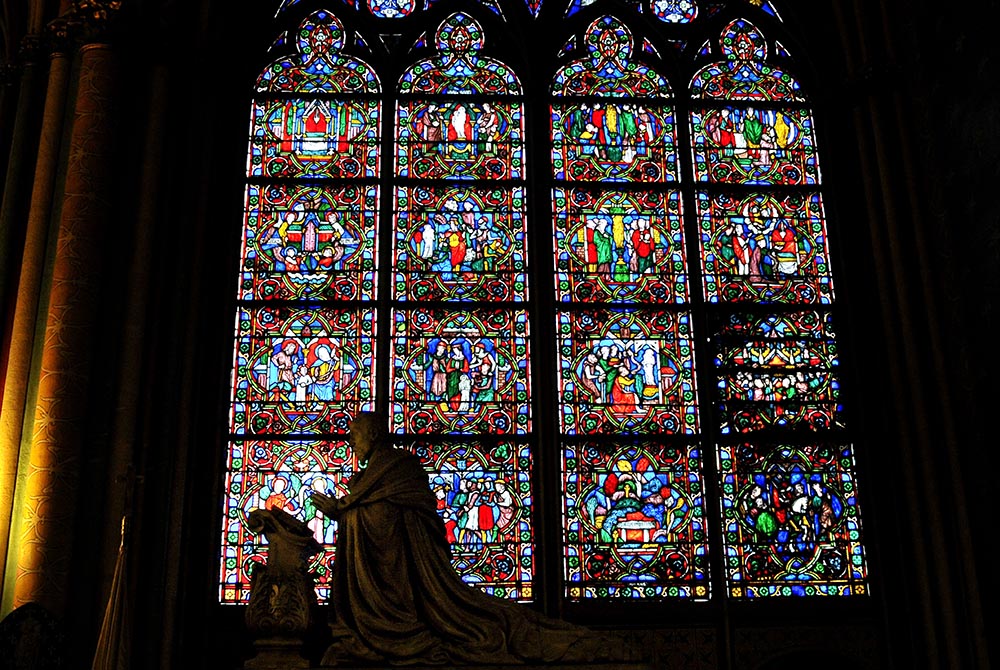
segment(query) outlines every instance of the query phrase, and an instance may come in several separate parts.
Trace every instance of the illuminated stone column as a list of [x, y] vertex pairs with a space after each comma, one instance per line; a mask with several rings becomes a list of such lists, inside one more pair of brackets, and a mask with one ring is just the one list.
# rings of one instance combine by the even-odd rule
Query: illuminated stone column
[[[52, 53], [27, 224], [15, 301], [9, 349], [0, 407], [0, 538], [8, 539], [15, 496], [16, 475], [19, 471], [26, 474], [28, 452], [21, 449], [26, 407], [33, 407], [34, 401], [29, 395], [33, 370], [38, 368], [32, 364], [39, 318], [39, 304], [45, 264], [45, 254], [49, 237], [57, 164], [64, 120], [70, 63], [64, 49], [58, 49]], [[51, 30], [59, 45], [64, 43], [65, 21], [53, 23]], [[0, 566], [5, 565], [8, 545], [5, 540], [0, 546]]]
[[[61, 209], [45, 323], [43, 346], [32, 425], [29, 432], [30, 447], [27, 474], [18, 492], [11, 549], [17, 548], [8, 559], [7, 582], [13, 572], [12, 607], [33, 601], [41, 604], [57, 615], [65, 611], [73, 562], [74, 522], [82, 512], [77, 505], [81, 458], [91, 404], [88, 396], [94, 376], [99, 370], [94, 359], [105, 260], [102, 250], [113, 209], [114, 104], [116, 84], [116, 67], [112, 49], [100, 39], [118, 3], [77, 0], [71, 17], [92, 41], [80, 49], [79, 75]], [[5, 607], [11, 589], [5, 587]]]

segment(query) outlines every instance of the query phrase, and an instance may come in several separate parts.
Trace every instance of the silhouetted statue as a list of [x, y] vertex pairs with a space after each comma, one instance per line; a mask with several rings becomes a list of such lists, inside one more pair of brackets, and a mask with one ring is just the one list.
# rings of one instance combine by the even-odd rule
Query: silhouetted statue
[[360, 461], [368, 464], [348, 482], [349, 494], [339, 499], [316, 493], [312, 499], [319, 509], [339, 521], [332, 595], [336, 619], [332, 625], [335, 640], [323, 659], [324, 666], [343, 661], [468, 665], [608, 659], [610, 655], [622, 660], [621, 645], [587, 629], [538, 615], [528, 608], [491, 597], [464, 583], [452, 567], [444, 525], [436, 510], [436, 502], [428, 484], [428, 475], [415, 455], [390, 446], [384, 429], [375, 414], [363, 413], [351, 423], [349, 439]]

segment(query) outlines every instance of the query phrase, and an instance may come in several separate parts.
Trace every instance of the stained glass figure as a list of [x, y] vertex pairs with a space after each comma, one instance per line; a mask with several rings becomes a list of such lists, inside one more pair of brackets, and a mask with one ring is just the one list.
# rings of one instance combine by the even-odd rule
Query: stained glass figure
[[244, 300], [265, 299], [374, 299], [376, 250], [377, 186], [351, 186], [338, 188], [285, 184], [259, 186], [251, 184], [247, 189], [240, 298]]
[[587, 29], [584, 39], [588, 52], [587, 58], [571, 62], [558, 71], [553, 81], [552, 94], [559, 96], [646, 97], [663, 98], [670, 96], [670, 88], [665, 78], [647, 66], [629, 61], [633, 53], [633, 37], [623, 23], [611, 16], [605, 16], [594, 21]]
[[483, 32], [478, 22], [466, 14], [456, 13], [444, 21], [434, 37], [438, 53], [435, 57], [420, 61], [406, 70], [400, 80], [399, 91], [404, 94], [476, 94], [519, 95], [521, 91], [520, 84], [511, 70], [501, 63], [478, 54], [484, 44]]
[[369, 0], [368, 5], [369, 10], [372, 15], [378, 18], [402, 18], [412, 13], [416, 8], [416, 0]]
[[569, 435], [629, 433], [650, 434], [692, 434], [698, 429], [690, 320], [687, 313], [645, 312], [630, 310], [588, 310], [560, 313], [558, 317], [559, 377], [563, 433]]
[[789, 74], [776, 67], [764, 63], [767, 57], [767, 44], [760, 32], [750, 22], [738, 18], [727, 26], [720, 41], [721, 50], [726, 60], [705, 66], [693, 78], [691, 84], [692, 97], [708, 99], [761, 101], [789, 101], [800, 102], [804, 100], [798, 81]]
[[465, 582], [495, 596], [524, 601], [533, 600], [534, 541], [532, 520], [531, 453], [529, 446], [503, 442], [491, 444], [435, 442], [417, 442], [406, 447], [420, 457], [428, 473], [430, 487], [436, 498], [438, 511], [444, 523], [446, 536], [451, 548], [452, 564]]
[[379, 90], [379, 81], [373, 69], [362, 61], [339, 54], [345, 43], [345, 33], [342, 23], [329, 12], [322, 10], [310, 15], [299, 27], [296, 41], [298, 54], [273, 62], [258, 78], [256, 88], [257, 92], [308, 93], [362, 93], [377, 94]]
[[553, 196], [556, 249], [556, 296], [559, 301], [638, 303], [687, 302], [688, 292], [679, 192], [608, 191], [604, 192], [556, 188]]
[[347, 493], [346, 483], [357, 470], [357, 463], [346, 441], [286, 440], [231, 442], [226, 482], [225, 525], [223, 532], [223, 558], [220, 595], [223, 602], [245, 602], [248, 598], [253, 566], [266, 563], [267, 547], [259, 536], [250, 533], [245, 526], [249, 513], [255, 509], [280, 508], [307, 524], [317, 542], [323, 545], [323, 551], [311, 561], [310, 570], [317, 574], [317, 595], [328, 600], [337, 523], [316, 508], [308, 497], [315, 492], [339, 496]]
[[478, 309], [474, 311], [416, 309], [395, 311], [393, 317], [392, 430], [402, 433], [439, 433], [472, 434], [476, 433], [525, 434], [530, 431], [528, 329], [526, 311]]
[[752, 107], [723, 107], [723, 108], [693, 110], [691, 116], [694, 145], [695, 177], [699, 181], [768, 185], [813, 185], [820, 183], [820, 173], [817, 161], [812, 114], [806, 109], [756, 109]]
[[695, 446], [670, 447], [647, 442], [639, 446], [614, 446], [585, 443], [563, 445], [566, 594], [570, 599], [607, 598], [689, 598], [706, 601], [709, 595], [706, 522], [703, 495], [704, 490], [700, 449]]
[[828, 257], [824, 214], [819, 194], [791, 194], [762, 193], [747, 195], [697, 193], [697, 202], [706, 300], [717, 302], [830, 303], [833, 299], [833, 286]]
[[697, 3], [693, 0], [649, 0], [649, 11], [657, 18], [666, 23], [688, 23], [692, 21], [697, 17], [698, 11]]
[[713, 340], [717, 348], [714, 363], [718, 372], [718, 416], [720, 433], [743, 433], [775, 428], [788, 430], [807, 429], [815, 431], [844, 427], [843, 409], [840, 402], [839, 357], [829, 312], [801, 311], [766, 315], [732, 314], [715, 328]]
[[648, 182], [673, 181], [678, 178], [675, 142], [675, 128], [673, 108], [651, 105], [608, 102], [583, 102], [571, 104], [559, 104], [551, 106], [552, 156], [554, 175], [557, 179], [575, 181], [643, 181]]
[[396, 192], [396, 220], [394, 274], [395, 299], [400, 300], [443, 300], [522, 301], [527, 299], [526, 230], [523, 213], [524, 197], [522, 188], [476, 188], [456, 186], [452, 187], [399, 187]]
[[434, 100], [430, 101], [403, 101], [398, 104], [397, 175], [403, 177], [494, 180], [523, 178], [523, 121], [520, 104], [497, 101], [470, 102], [462, 100]]
[[719, 472], [722, 480], [726, 566], [730, 595], [739, 598], [861, 595], [866, 593], [867, 568], [862, 543], [854, 460], [851, 445], [815, 442], [806, 444], [767, 446], [748, 442], [719, 448]]
[[304, 309], [287, 307], [240, 308], [238, 319], [231, 425], [233, 434], [314, 434], [347, 433], [347, 423], [360, 411], [374, 411], [375, 352], [375, 310]]

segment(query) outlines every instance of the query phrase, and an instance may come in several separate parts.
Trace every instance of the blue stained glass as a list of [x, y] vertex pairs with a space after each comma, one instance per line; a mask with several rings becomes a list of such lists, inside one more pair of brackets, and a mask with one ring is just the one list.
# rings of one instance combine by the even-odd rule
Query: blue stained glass
[[413, 12], [416, 8], [416, 0], [369, 0], [369, 10], [375, 17], [382, 18], [402, 18], [407, 16]]
[[522, 87], [513, 72], [500, 62], [478, 55], [484, 44], [484, 36], [480, 24], [466, 14], [455, 13], [442, 23], [434, 37], [439, 54], [432, 58], [420, 61], [406, 70], [400, 79], [399, 92], [404, 93], [458, 94], [500, 94], [519, 95]]
[[693, 0], [651, 0], [650, 5], [650, 10], [652, 14], [665, 23], [688, 23], [692, 21], [697, 17], [698, 11], [697, 3]]
[[554, 77], [552, 91], [554, 95], [591, 95], [611, 97], [632, 96], [666, 97], [670, 95], [670, 88], [665, 78], [647, 66], [629, 61], [633, 52], [633, 37], [624, 24], [614, 17], [606, 16], [596, 20], [588, 27], [585, 37], [589, 58], [574, 61], [560, 69]]

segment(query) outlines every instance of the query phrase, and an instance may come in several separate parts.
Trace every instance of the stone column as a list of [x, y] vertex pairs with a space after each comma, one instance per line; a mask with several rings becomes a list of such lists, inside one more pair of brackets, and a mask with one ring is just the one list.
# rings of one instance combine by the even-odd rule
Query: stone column
[[[0, 204], [0, 314], [6, 316], [9, 312], [8, 306], [16, 286], [21, 246], [25, 230], [25, 216], [31, 190], [30, 179], [33, 173], [34, 151], [39, 126], [41, 98], [45, 72], [41, 59], [41, 41], [38, 34], [26, 36], [22, 41], [19, 56], [21, 70], [17, 105], [11, 139], [9, 156], [1, 157], [7, 161], [2, 200]], [[0, 341], [6, 343], [8, 334], [6, 317], [0, 335]]]
[[35, 600], [57, 615], [65, 614], [72, 567], [81, 459], [91, 407], [88, 394], [97, 369], [94, 354], [102, 289], [105, 281], [103, 248], [113, 211], [114, 105], [116, 89], [116, 65], [113, 51], [106, 42], [107, 25], [119, 3], [76, 0], [70, 20], [89, 42], [80, 49], [79, 75], [57, 239], [46, 317], [37, 396], [30, 433], [29, 463], [19, 509], [15, 510], [17, 553], [8, 558], [7, 580], [14, 570], [12, 606]]
[[[8, 538], [14, 501], [16, 475], [21, 461], [24, 467], [19, 470], [26, 473], [28, 452], [21, 449], [26, 407], [33, 407], [35, 399], [29, 397], [32, 375], [37, 369], [32, 363], [38, 329], [41, 288], [43, 283], [46, 251], [50, 234], [55, 179], [63, 129], [70, 64], [65, 49], [65, 21], [57, 21], [50, 29], [59, 46], [52, 54], [27, 225], [13, 314], [11, 335], [0, 407], [0, 538]], [[7, 545], [5, 541], [0, 546], [0, 566], [6, 565]]]
[[[902, 73], [913, 62], [895, 49], [894, 42], [907, 27], [889, 0], [835, 4], [848, 74], [862, 90], [855, 112], [862, 177], [866, 191], [870, 239], [882, 308], [882, 327], [892, 341], [884, 355], [892, 386], [900, 392], [885, 402], [892, 414], [893, 443], [880, 446], [894, 454], [892, 476], [898, 479], [901, 547], [882, 547], [886, 569], [908, 575], [905, 598], [888, 613], [893, 628], [908, 627], [909, 641], [895, 643], [910, 645], [914, 658], [930, 667], [988, 667], [984, 630], [960, 468], [948, 371], [942, 337], [938, 279], [930, 251], [934, 243], [925, 209], [930, 196], [920, 190], [913, 149], [919, 146]], [[900, 623], [902, 611], [907, 609], [905, 624]]]

